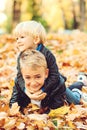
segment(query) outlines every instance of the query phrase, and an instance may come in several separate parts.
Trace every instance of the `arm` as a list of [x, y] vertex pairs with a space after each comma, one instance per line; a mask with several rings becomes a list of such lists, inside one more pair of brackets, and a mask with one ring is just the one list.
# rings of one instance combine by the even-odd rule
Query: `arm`
[[17, 64], [17, 77], [16, 77], [18, 84], [22, 90], [24, 89], [25, 85], [23, 77], [21, 72], [20, 65], [20, 58], [21, 52], [19, 56], [18, 55]]
[[12, 96], [11, 97], [9, 105], [11, 107], [13, 103], [17, 102], [18, 100], [18, 95], [17, 82], [17, 78], [15, 81], [15, 86], [13, 88]]
[[24, 81], [21, 74], [19, 60], [20, 56], [19, 54], [17, 61], [17, 68], [18, 72], [17, 73], [17, 77], [15, 79], [15, 85], [14, 85], [12, 94], [9, 105], [11, 106], [9, 107], [11, 107], [13, 103], [18, 102], [19, 95], [18, 97], [19, 93], [19, 86], [22, 88], [20, 89], [24, 88]]
[[20, 106], [20, 108], [26, 107], [30, 102], [30, 98], [25, 94], [23, 90], [25, 88], [21, 88], [18, 83], [16, 79], [15, 83], [15, 87], [14, 85], [12, 94], [9, 105], [11, 108], [14, 103], [18, 103], [18, 106]]
[[[58, 90], [60, 87], [59, 83], [60, 85], [60, 78], [61, 74], [59, 73], [58, 66], [56, 62], [56, 60], [53, 54], [49, 51], [46, 53], [46, 58], [49, 71], [49, 75], [45, 82], [44, 86], [42, 87], [44, 87], [44, 91], [46, 92], [50, 92], [53, 88], [54, 90], [56, 85]], [[65, 80], [64, 77], [63, 79]]]

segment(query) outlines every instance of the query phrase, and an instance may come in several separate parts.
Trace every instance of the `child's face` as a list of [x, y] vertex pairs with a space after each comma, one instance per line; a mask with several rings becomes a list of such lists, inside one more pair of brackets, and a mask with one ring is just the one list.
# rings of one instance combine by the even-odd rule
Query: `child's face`
[[28, 91], [33, 93], [36, 92], [41, 89], [43, 85], [45, 80], [48, 76], [48, 69], [42, 68], [44, 67], [38, 67], [40, 68], [33, 69], [30, 67], [26, 67], [26, 69], [24, 68], [22, 68], [22, 74], [25, 81], [25, 86]]
[[32, 36], [29, 36], [22, 34], [16, 38], [17, 47], [19, 50], [21, 52], [27, 49], [35, 49], [36, 48], [36, 44], [35, 46], [33, 39], [34, 40]]

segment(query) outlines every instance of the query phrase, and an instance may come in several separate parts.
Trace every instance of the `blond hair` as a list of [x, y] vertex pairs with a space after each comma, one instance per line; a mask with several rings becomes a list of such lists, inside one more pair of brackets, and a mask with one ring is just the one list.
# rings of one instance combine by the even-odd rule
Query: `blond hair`
[[13, 32], [16, 37], [20, 36], [22, 33], [26, 35], [30, 35], [34, 37], [37, 36], [39, 36], [40, 39], [43, 44], [46, 40], [46, 31], [42, 24], [33, 20], [29, 21], [26, 21], [19, 23], [13, 31]]
[[34, 68], [32, 69], [37, 69], [35, 68], [39, 67], [37, 68], [42, 67], [45, 69], [47, 68], [47, 63], [44, 55], [40, 52], [36, 50], [34, 50], [30, 49], [32, 50], [28, 49], [24, 51], [23, 51], [20, 57], [20, 67], [21, 69], [24, 68], [26, 69], [26, 65], [28, 67]]

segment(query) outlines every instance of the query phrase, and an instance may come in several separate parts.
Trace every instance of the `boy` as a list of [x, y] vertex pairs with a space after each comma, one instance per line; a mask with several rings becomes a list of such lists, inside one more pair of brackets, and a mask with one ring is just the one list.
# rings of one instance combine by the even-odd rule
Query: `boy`
[[18, 93], [16, 97], [16, 98], [15, 102], [16, 101], [22, 110], [24, 108], [30, 103], [32, 103], [37, 105], [41, 108], [49, 108], [49, 110], [52, 109], [57, 108], [63, 105], [64, 105], [63, 95], [62, 91], [61, 93], [58, 92], [61, 92], [57, 89], [56, 89], [58, 85], [57, 82], [53, 87], [48, 94], [44, 92], [43, 93], [42, 98], [40, 97], [39, 96], [41, 92], [42, 94], [41, 89], [43, 89], [44, 83], [47, 78], [49, 74], [49, 69], [47, 67], [47, 63], [45, 58], [43, 54], [36, 50], [31, 50], [29, 49], [23, 52], [22, 53], [20, 57], [20, 68], [23, 78], [25, 82], [25, 87], [21, 89], [19, 86], [19, 84], [16, 84], [16, 88]]
[[[17, 76], [15, 82], [15, 86], [13, 87], [13, 91], [12, 96], [10, 100], [10, 106], [12, 106], [12, 104], [16, 102], [17, 97], [19, 94], [19, 93], [18, 89], [23, 90], [25, 86], [25, 83], [23, 77], [21, 73], [20, 66], [20, 57], [23, 51], [27, 49], [34, 49], [40, 51], [45, 57], [47, 62], [47, 66], [49, 70], [49, 73], [48, 78], [46, 78], [44, 85], [43, 85], [41, 93], [38, 95], [40, 99], [41, 98], [42, 100], [43, 94], [44, 91], [48, 96], [54, 88], [58, 91], [59, 98], [60, 96], [60, 95], [64, 93], [66, 89], [65, 86], [65, 82], [66, 78], [62, 76], [61, 75], [59, 72], [58, 67], [56, 63], [56, 60], [54, 56], [44, 45], [44, 44], [46, 41], [46, 32], [43, 26], [39, 23], [35, 21], [25, 21], [20, 23], [16, 26], [16, 27], [14, 31], [14, 32], [16, 39], [17, 47], [19, 51], [19, 54], [17, 64], [17, 70], [18, 68]], [[61, 106], [61, 101], [57, 100], [59, 101], [59, 103], [58, 107]], [[15, 87], [18, 86], [19, 86], [19, 88]], [[57, 86], [54, 85], [57, 84]], [[56, 106], [52, 107], [55, 108], [55, 107]], [[56, 90], [55, 93], [56, 95]]]

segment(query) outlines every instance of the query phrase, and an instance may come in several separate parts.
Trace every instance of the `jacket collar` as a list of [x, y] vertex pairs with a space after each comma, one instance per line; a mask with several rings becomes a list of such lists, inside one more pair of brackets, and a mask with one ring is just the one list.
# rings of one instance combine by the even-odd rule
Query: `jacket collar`
[[42, 43], [38, 44], [37, 48], [35, 49], [39, 51], [40, 51], [42, 47]]

